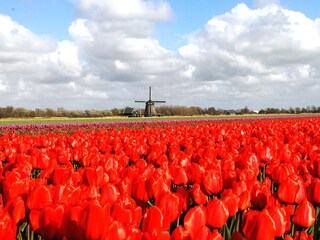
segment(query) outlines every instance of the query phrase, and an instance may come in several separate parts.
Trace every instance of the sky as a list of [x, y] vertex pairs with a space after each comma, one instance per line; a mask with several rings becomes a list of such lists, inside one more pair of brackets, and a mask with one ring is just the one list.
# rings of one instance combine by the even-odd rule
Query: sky
[[320, 106], [320, 5], [317, 0], [231, 0], [227, 1], [215, 0], [0, 0], [0, 107], [10, 106], [31, 109], [42, 108], [64, 108], [70, 110], [104, 109], [121, 108], [128, 106], [143, 108], [143, 104], [133, 102], [137, 100], [148, 100], [148, 88], [152, 85], [152, 96], [154, 100], [166, 100], [165, 106], [198, 106], [204, 108], [212, 107], [227, 109], [238, 109], [246, 107], [253, 110], [258, 110], [270, 107], [280, 108]]

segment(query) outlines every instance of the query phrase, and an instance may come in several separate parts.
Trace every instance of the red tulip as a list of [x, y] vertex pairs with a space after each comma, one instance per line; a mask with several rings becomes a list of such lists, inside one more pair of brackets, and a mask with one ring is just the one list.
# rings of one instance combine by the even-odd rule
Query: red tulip
[[311, 181], [310, 185], [307, 187], [308, 199], [311, 202], [315, 204], [320, 204], [320, 179], [318, 178], [313, 178]]
[[221, 173], [218, 172], [214, 170], [208, 170], [203, 176], [201, 183], [201, 189], [208, 195], [221, 193], [223, 187], [223, 183]]
[[196, 184], [193, 185], [190, 190], [191, 191], [191, 195], [194, 202], [199, 205], [204, 205], [208, 200], [208, 196], [205, 194], [203, 192], [200, 187], [200, 185], [196, 183]]
[[193, 235], [193, 239], [214, 239], [212, 235], [211, 237], [211, 232], [209, 228], [207, 226], [203, 226], [195, 233], [197, 234]]
[[201, 206], [197, 206], [192, 208], [186, 213], [186, 214], [184, 218], [184, 226], [187, 231], [191, 231], [190, 232], [191, 239], [195, 239], [194, 238], [200, 229], [206, 225], [206, 211], [205, 207]]
[[105, 183], [101, 188], [101, 198], [100, 203], [103, 204], [107, 203], [108, 202], [112, 204], [117, 200], [120, 195], [120, 193], [118, 189], [114, 184], [110, 183]]
[[134, 198], [140, 201], [148, 202], [147, 201], [149, 200], [148, 195], [146, 188], [146, 180], [141, 176], [139, 176], [133, 181], [132, 186], [132, 194]]
[[62, 237], [62, 230], [61, 226], [64, 214], [64, 206], [62, 205], [46, 205], [41, 211], [41, 213], [39, 217], [39, 232], [42, 237], [46, 239], [61, 239]]
[[217, 198], [214, 198], [207, 203], [206, 210], [206, 217], [207, 215], [206, 221], [207, 225], [208, 225], [214, 228], [221, 228], [227, 221], [229, 217], [229, 212], [227, 208], [221, 200]]
[[175, 194], [179, 197], [179, 211], [180, 213], [184, 211], [188, 210], [188, 209], [190, 205], [191, 195], [189, 190], [185, 187], [179, 187], [176, 192]]
[[312, 226], [314, 224], [315, 220], [315, 210], [313, 206], [309, 201], [305, 199], [300, 203], [296, 209], [296, 210], [292, 219], [292, 222], [297, 225], [303, 227], [308, 228]]
[[187, 176], [190, 184], [194, 183], [201, 184], [202, 176], [204, 172], [205, 171], [203, 167], [198, 164], [192, 163], [191, 165], [187, 167]]
[[161, 173], [160, 172], [156, 170], [154, 175], [147, 179], [146, 182], [146, 188], [148, 195], [149, 199], [156, 198], [157, 198], [159, 194], [160, 194], [164, 191], [170, 191], [171, 181], [170, 179], [165, 176], [166, 174], [165, 172]]
[[292, 165], [289, 163], [280, 163], [282, 164], [271, 166], [273, 167], [272, 176], [272, 180], [276, 183], [278, 184], [282, 182], [287, 180], [290, 175], [294, 173], [294, 169]]
[[48, 204], [52, 203], [53, 197], [52, 188], [44, 183], [45, 182], [37, 182], [35, 186], [31, 191], [28, 196], [27, 203], [27, 205], [30, 210], [35, 209], [40, 209], [44, 206]]
[[299, 203], [306, 198], [306, 189], [303, 183], [303, 180], [298, 175], [294, 174], [288, 177], [288, 179], [280, 183], [278, 190], [278, 194], [279, 198], [282, 202], [291, 204], [294, 203]]
[[269, 214], [265, 211], [250, 210], [244, 214], [243, 221], [243, 226], [242, 230], [246, 238], [252, 240], [274, 240], [275, 236], [275, 224], [273, 220]]
[[275, 225], [275, 236], [277, 237], [281, 237], [284, 233], [286, 229], [287, 221], [287, 214], [284, 208], [276, 206], [273, 206], [266, 209], [266, 210], [270, 216], [272, 218]]
[[186, 230], [180, 225], [174, 229], [171, 235], [171, 240], [184, 240], [191, 239], [190, 235], [191, 233], [191, 232]]
[[233, 182], [235, 182], [237, 178], [237, 174], [235, 170], [224, 170], [222, 173], [223, 181], [223, 185], [225, 189], [233, 188], [232, 187]]
[[209, 237], [208, 235], [207, 240], [224, 240], [223, 236], [219, 233], [217, 229], [214, 229], [210, 235], [209, 233]]
[[251, 208], [251, 195], [249, 191], [246, 191], [242, 193], [239, 197], [238, 208], [241, 210], [245, 210], [249, 208], [250, 206]]
[[251, 191], [251, 200], [252, 206], [254, 209], [258, 209], [260, 210], [264, 209], [268, 202], [268, 200], [271, 195], [271, 190], [270, 192], [271, 184], [270, 180], [271, 179], [267, 178], [262, 182], [264, 183], [261, 183], [258, 181], [255, 182]]
[[177, 185], [186, 185], [188, 183], [188, 179], [187, 174], [185, 168], [184, 168], [180, 166], [172, 166], [171, 164], [171, 167], [169, 167], [172, 178], [173, 183]]
[[2, 183], [3, 185], [3, 192], [4, 200], [6, 203], [9, 199], [24, 195], [28, 195], [27, 194], [32, 184], [29, 177], [24, 177], [22, 173], [20, 173], [18, 169], [13, 169], [12, 171], [8, 171], [5, 173], [5, 177]]
[[81, 207], [79, 206], [73, 206], [65, 212], [64, 217], [62, 223], [62, 227], [63, 236], [64, 236], [68, 239], [75, 239], [80, 240], [84, 239], [84, 236], [82, 236], [80, 227], [80, 223]]
[[16, 240], [16, 225], [12, 220], [9, 214], [4, 208], [0, 207], [0, 217], [1, 221], [0, 228], [0, 239]]
[[236, 196], [231, 189], [226, 189], [222, 192], [221, 197], [221, 199], [224, 204], [228, 210], [229, 214], [229, 216], [233, 216], [237, 213], [239, 208], [238, 209], [239, 197]]
[[5, 208], [9, 213], [14, 223], [17, 225], [22, 222], [25, 218], [26, 215], [25, 204], [21, 196], [19, 196], [19, 197], [11, 199], [8, 201]]
[[164, 217], [160, 209], [156, 206], [151, 206], [147, 211], [142, 220], [141, 227], [143, 233], [147, 233], [151, 236], [157, 236], [164, 230], [163, 225]]
[[286, 225], [285, 229], [287, 233], [288, 232], [291, 230], [291, 221], [292, 217], [294, 214], [296, 207], [295, 205], [291, 205], [289, 204], [283, 207], [286, 213]]
[[54, 185], [60, 185], [58, 184], [66, 185], [70, 178], [70, 168], [60, 167], [53, 169], [51, 180]]
[[100, 204], [93, 200], [87, 203], [84, 207], [81, 212], [80, 219], [80, 226], [82, 234], [85, 238], [86, 239], [98, 239], [100, 238], [102, 234], [104, 229], [105, 229], [107, 220], [108, 220], [104, 210], [100, 205]]
[[313, 235], [311, 234], [307, 235], [309, 234], [305, 231], [296, 231], [294, 234], [293, 240], [314, 240]]
[[310, 171], [310, 173], [314, 176], [312, 177], [320, 178], [320, 158], [315, 154], [316, 157], [311, 156], [311, 160], [308, 167], [309, 167]]
[[29, 221], [31, 229], [35, 232], [38, 232], [40, 228], [40, 221], [39, 221], [41, 214], [41, 210], [33, 209], [32, 209], [29, 214]]
[[161, 211], [164, 217], [163, 224], [164, 229], [169, 229], [171, 223], [177, 220], [181, 213], [180, 209], [179, 208], [179, 198], [175, 193], [169, 192], [162, 192], [158, 197], [155, 202], [155, 204]]
[[128, 202], [124, 202], [119, 201], [115, 202], [111, 209], [111, 215], [113, 219], [126, 226], [135, 227], [139, 227], [142, 215], [142, 210], [140, 206], [133, 205]]
[[238, 231], [237, 231], [233, 232], [233, 233], [231, 237], [231, 240], [245, 240], [245, 239], [242, 234]]
[[84, 171], [83, 179], [86, 185], [87, 184], [88, 186], [93, 185], [98, 186], [102, 186], [102, 183], [104, 183], [104, 175], [103, 168], [100, 166], [96, 167], [86, 167]]
[[126, 227], [125, 229], [124, 225], [117, 221], [112, 221], [112, 223], [107, 227], [106, 227], [102, 236], [102, 239], [123, 240], [128, 239], [127, 236], [128, 238], [126, 231]]

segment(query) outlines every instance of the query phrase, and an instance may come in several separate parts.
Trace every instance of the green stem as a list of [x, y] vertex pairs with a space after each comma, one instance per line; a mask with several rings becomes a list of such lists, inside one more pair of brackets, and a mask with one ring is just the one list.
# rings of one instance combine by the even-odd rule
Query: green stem
[[291, 237], [293, 237], [295, 232], [295, 226], [292, 222], [291, 224]]
[[225, 224], [224, 227], [224, 239], [227, 240], [231, 239], [231, 235], [230, 230], [227, 224]]
[[239, 211], [236, 215], [236, 219], [235, 230], [233, 231], [239, 231], [240, 229], [240, 224], [242, 217], [242, 210], [240, 213]]

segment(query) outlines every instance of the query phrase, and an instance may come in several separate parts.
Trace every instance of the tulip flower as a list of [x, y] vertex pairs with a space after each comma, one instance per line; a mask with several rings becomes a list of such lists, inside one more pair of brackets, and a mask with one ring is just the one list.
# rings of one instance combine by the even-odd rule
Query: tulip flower
[[17, 170], [19, 169], [14, 169], [11, 171], [9, 171], [5, 173], [5, 177], [2, 183], [3, 185], [3, 193], [4, 199], [3, 199], [6, 203], [9, 199], [13, 198], [27, 194], [32, 184], [30, 178], [28, 177], [22, 176], [24, 175]]
[[0, 239], [16, 240], [16, 226], [9, 214], [4, 208], [0, 207], [0, 217], [1, 221], [0, 228]]
[[275, 236], [275, 224], [271, 216], [265, 211], [250, 210], [244, 214], [243, 221], [243, 226], [242, 230], [246, 238], [252, 240], [274, 240]]
[[293, 240], [314, 240], [313, 235], [311, 234], [307, 235], [309, 234], [305, 231], [296, 231], [294, 234]]
[[130, 197], [127, 197], [123, 196], [119, 198], [119, 200], [114, 203], [111, 208], [111, 217], [115, 220], [124, 225], [132, 227], [138, 227], [140, 224], [141, 219], [142, 215], [142, 210], [140, 206], [136, 206], [135, 201], [131, 202], [129, 198]]
[[83, 237], [81, 231], [80, 226], [80, 222], [81, 210], [82, 210], [80, 206], [73, 206], [65, 212], [61, 227], [63, 235], [64, 236], [68, 239], [73, 239], [84, 240], [84, 235]]
[[214, 240], [224, 240], [223, 236], [219, 233], [217, 229], [214, 229], [210, 235], [209, 233], [209, 237], [208, 235], [207, 239]]
[[227, 221], [229, 217], [229, 212], [223, 201], [217, 198], [214, 198], [207, 203], [206, 210], [206, 224], [214, 228], [221, 228]]
[[291, 174], [294, 174], [295, 171], [293, 167], [290, 163], [280, 163], [282, 164], [272, 166], [273, 170], [272, 171], [272, 178], [274, 182], [278, 184], [284, 181], [286, 181]]
[[251, 195], [249, 191], [246, 191], [244, 192], [239, 196], [238, 207], [240, 210], [245, 210], [249, 208], [250, 206], [251, 208], [251, 197], [250, 197]]
[[102, 239], [123, 240], [128, 239], [127, 237], [126, 229], [123, 224], [122, 224], [117, 221], [113, 221], [108, 227], [106, 227], [101, 238]]
[[139, 176], [133, 181], [132, 186], [132, 194], [134, 198], [140, 201], [148, 202], [147, 201], [149, 200], [147, 191], [146, 186], [146, 180], [141, 176]]
[[156, 206], [153, 206], [149, 208], [143, 218], [142, 221], [141, 225], [142, 233], [147, 233], [151, 236], [157, 236], [164, 230], [163, 225], [164, 217], [160, 209]]
[[194, 184], [190, 190], [191, 192], [191, 196], [194, 202], [199, 205], [204, 205], [208, 200], [208, 196], [205, 194], [203, 192], [200, 187], [200, 185], [196, 183], [197, 184]]
[[303, 183], [303, 180], [298, 175], [294, 174], [293, 174], [288, 177], [288, 179], [280, 183], [278, 190], [278, 196], [279, 198], [282, 202], [291, 204], [294, 203], [299, 203], [306, 198], [306, 189]]
[[179, 187], [176, 192], [175, 194], [179, 197], [179, 212], [182, 213], [184, 211], [188, 210], [188, 209], [190, 205], [191, 198], [191, 194], [189, 190], [185, 187]]
[[206, 193], [207, 195], [216, 194], [217, 194], [221, 192], [223, 187], [223, 183], [221, 173], [218, 172], [214, 170], [209, 170], [203, 175], [201, 183], [201, 188], [205, 194]]
[[39, 229], [38, 231], [43, 238], [48, 239], [61, 239], [62, 237], [62, 227], [61, 227], [65, 209], [63, 205], [58, 204], [56, 205], [48, 205], [44, 207], [41, 211], [41, 213], [38, 220], [39, 222]]
[[164, 217], [163, 223], [164, 229], [169, 229], [171, 223], [177, 220], [181, 213], [180, 208], [179, 202], [179, 198], [176, 194], [169, 191], [170, 192], [164, 192], [159, 195], [155, 202], [155, 204], [161, 211]]
[[103, 181], [104, 177], [104, 175], [103, 168], [100, 166], [98, 166], [94, 168], [93, 167], [89, 167], [85, 168], [84, 173], [84, 177], [83, 179], [86, 185], [87, 184], [88, 186], [93, 185], [98, 186], [102, 186]]
[[52, 203], [53, 198], [52, 187], [51, 187], [47, 185], [44, 182], [38, 181], [35, 186], [31, 191], [28, 196], [27, 203], [27, 205], [30, 210], [35, 209], [40, 209], [45, 205], [51, 203]]
[[229, 214], [229, 216], [233, 216], [237, 213], [239, 208], [238, 209], [239, 197], [235, 196], [237, 195], [233, 193], [232, 189], [226, 189], [222, 192], [221, 197], [221, 199], [228, 210]]
[[264, 209], [268, 202], [268, 200], [271, 195], [271, 190], [270, 192], [271, 184], [270, 180], [271, 179], [267, 178], [262, 182], [264, 183], [261, 183], [258, 181], [255, 182], [252, 189], [251, 194], [251, 202], [254, 209], [258, 209], [260, 210]]
[[204, 172], [205, 171], [203, 167], [198, 164], [192, 163], [191, 165], [187, 167], [187, 175], [189, 182], [190, 183], [194, 183], [201, 184], [202, 176]]
[[177, 185], [186, 185], [188, 183], [188, 179], [186, 171], [184, 167], [178, 166], [171, 166], [169, 169], [171, 174], [173, 183]]
[[307, 187], [307, 191], [308, 199], [309, 201], [315, 204], [320, 204], [320, 179], [318, 178], [313, 178], [311, 181], [310, 185]]
[[120, 195], [120, 193], [118, 189], [114, 184], [110, 183], [107, 183], [103, 185], [101, 189], [101, 198], [100, 202], [103, 204], [107, 202], [114, 204], [113, 203], [117, 200]]
[[64, 167], [61, 167], [53, 169], [52, 175], [50, 181], [55, 185], [61, 184], [64, 185], [68, 182], [70, 178], [70, 174], [71, 170], [72, 169]]
[[201, 206], [198, 206], [191, 208], [186, 214], [184, 218], [184, 226], [187, 231], [191, 231], [190, 232], [191, 239], [195, 239], [196, 234], [201, 230], [201, 228], [205, 226], [206, 224], [206, 211], [205, 207]]
[[26, 215], [25, 204], [21, 196], [15, 198], [13, 198], [8, 201], [5, 208], [7, 208], [6, 209], [10, 215], [14, 223], [17, 225], [22, 222], [25, 218]]
[[275, 236], [277, 237], [281, 237], [284, 233], [286, 229], [287, 221], [287, 214], [284, 208], [277, 206], [271, 206], [266, 209], [266, 211], [270, 216], [272, 219], [275, 225]]
[[314, 224], [315, 220], [315, 210], [312, 204], [306, 199], [300, 203], [296, 209], [296, 210], [292, 219], [292, 222], [297, 225], [303, 227], [308, 228], [312, 226]]
[[180, 225], [174, 229], [171, 235], [171, 240], [181, 240], [188, 239], [192, 238], [190, 236], [191, 232], [186, 230]]
[[79, 223], [82, 234], [83, 235], [85, 239], [99, 239], [101, 236], [106, 226], [107, 218], [110, 218], [110, 216], [106, 216], [104, 209], [100, 206], [100, 204], [93, 200], [91, 200], [86, 204], [82, 210], [80, 215], [80, 219]]

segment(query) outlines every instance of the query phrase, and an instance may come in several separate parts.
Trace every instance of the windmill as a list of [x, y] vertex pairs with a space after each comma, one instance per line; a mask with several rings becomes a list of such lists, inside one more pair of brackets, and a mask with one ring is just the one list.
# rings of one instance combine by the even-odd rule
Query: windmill
[[145, 109], [144, 116], [147, 117], [151, 117], [156, 115], [160, 116], [161, 115], [156, 114], [155, 107], [155, 103], [164, 103], [167, 101], [155, 101], [151, 99], [151, 87], [149, 87], [149, 100], [145, 101], [141, 100], [136, 100], [135, 102], [145, 103]]

